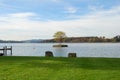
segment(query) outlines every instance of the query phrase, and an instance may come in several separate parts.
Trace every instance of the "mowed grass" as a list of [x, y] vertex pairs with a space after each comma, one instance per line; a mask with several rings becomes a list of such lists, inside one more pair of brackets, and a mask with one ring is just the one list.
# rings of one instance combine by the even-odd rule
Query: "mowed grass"
[[0, 57], [0, 80], [120, 80], [120, 58], [57, 58], [39, 57]]

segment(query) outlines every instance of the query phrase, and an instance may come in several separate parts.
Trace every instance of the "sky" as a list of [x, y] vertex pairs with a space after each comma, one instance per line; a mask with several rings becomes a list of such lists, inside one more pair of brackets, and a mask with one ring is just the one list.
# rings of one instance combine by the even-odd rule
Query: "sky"
[[74, 37], [93, 36], [104, 36], [110, 38], [111, 38], [117, 35], [120, 35], [120, 0], [0, 0], [0, 40], [19, 40], [38, 39], [49, 39], [53, 38], [54, 33], [58, 32], [56, 31], [61, 31], [65, 32], [68, 37]]

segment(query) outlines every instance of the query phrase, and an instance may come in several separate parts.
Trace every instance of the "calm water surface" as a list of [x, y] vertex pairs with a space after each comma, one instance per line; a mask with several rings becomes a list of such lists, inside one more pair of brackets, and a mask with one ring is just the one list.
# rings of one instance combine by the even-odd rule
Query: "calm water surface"
[[[44, 56], [46, 51], [52, 51], [54, 54], [54, 56], [59, 57], [67, 57], [68, 55], [68, 53], [77, 53], [77, 56], [80, 57], [111, 57], [120, 58], [120, 43], [67, 43], [68, 47], [64, 48], [61, 48], [57, 47], [59, 48], [51, 47], [55, 44], [51, 43], [18, 43], [20, 44], [16, 43], [12, 43], [14, 44], [8, 43], [10, 44], [6, 43], [7, 44], [3, 43], [1, 45], [0, 43], [0, 48], [2, 48], [4, 46], [12, 46], [13, 48], [13, 56]], [[8, 52], [8, 57], [10, 54], [10, 52]]]

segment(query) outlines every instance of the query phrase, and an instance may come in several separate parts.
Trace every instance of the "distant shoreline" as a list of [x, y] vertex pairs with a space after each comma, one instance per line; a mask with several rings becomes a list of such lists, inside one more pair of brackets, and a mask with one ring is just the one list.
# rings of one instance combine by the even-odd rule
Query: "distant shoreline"
[[[112, 38], [107, 38], [103, 36], [104, 37], [98, 37], [95, 36], [91, 37], [69, 37], [65, 38], [64, 43], [120, 43], [120, 36], [116, 36]], [[0, 43], [60, 43], [58, 42], [57, 42], [53, 39], [33, 39], [29, 40], [17, 40], [19, 41], [15, 40], [0, 40]]]
[[[120, 42], [65, 42], [65, 44], [69, 43], [67, 44], [72, 43], [120, 43]], [[13, 43], [17, 43], [15, 44], [19, 43], [23, 44], [26, 43], [30, 43], [34, 44], [34, 43], [36, 44], [38, 42], [35, 43], [36, 42], [32, 43], [34, 42], [10, 42]], [[57, 43], [47, 42], [46, 43], [57, 44]], [[9, 42], [2, 42], [3, 43], [11, 43]], [[46, 42], [42, 43], [44, 44]], [[63, 42], [62, 44], [64, 44]], [[38, 43], [38, 44], [39, 44], [40, 43]], [[58, 43], [58, 44], [59, 44], [60, 43]], [[1, 43], [1, 42], [0, 42], [0, 43]]]

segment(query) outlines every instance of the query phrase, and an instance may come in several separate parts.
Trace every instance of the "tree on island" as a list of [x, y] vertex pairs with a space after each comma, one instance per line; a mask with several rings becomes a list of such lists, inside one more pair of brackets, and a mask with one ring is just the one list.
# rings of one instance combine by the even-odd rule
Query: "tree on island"
[[120, 42], [120, 35], [118, 35], [113, 38], [113, 42]]
[[53, 36], [55, 41], [60, 43], [65, 42], [66, 37], [67, 37], [65, 33], [66, 32], [59, 31], [55, 33], [54, 36]]

